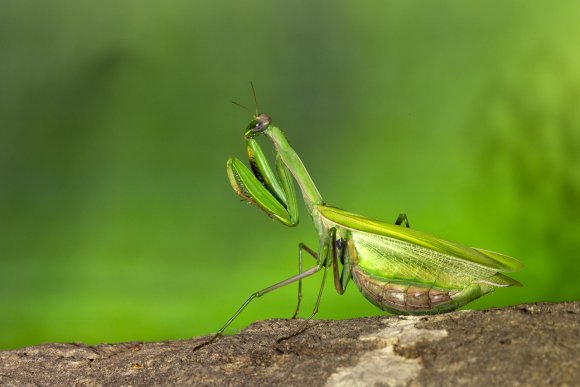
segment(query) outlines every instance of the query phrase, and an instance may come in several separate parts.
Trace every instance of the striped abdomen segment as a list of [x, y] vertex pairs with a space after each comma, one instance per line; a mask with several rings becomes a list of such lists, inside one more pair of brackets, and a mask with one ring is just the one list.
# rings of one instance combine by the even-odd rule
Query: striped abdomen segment
[[468, 302], [483, 295], [478, 285], [461, 290], [462, 289], [452, 290], [437, 289], [427, 285], [415, 284], [406, 284], [391, 282], [387, 279], [380, 279], [370, 276], [357, 267], [354, 267], [352, 273], [353, 279], [362, 294], [372, 303], [381, 309], [391, 313], [400, 314], [430, 314], [447, 312], [456, 309]]

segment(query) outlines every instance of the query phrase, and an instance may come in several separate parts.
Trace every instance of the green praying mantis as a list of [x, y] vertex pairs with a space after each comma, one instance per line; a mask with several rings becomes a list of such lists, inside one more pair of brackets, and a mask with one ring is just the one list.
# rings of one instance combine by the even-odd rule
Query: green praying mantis
[[[251, 295], [215, 335], [221, 335], [252, 300], [281, 287], [298, 281], [298, 303], [293, 317], [298, 316], [302, 295], [302, 280], [323, 270], [323, 275], [314, 309], [308, 319], [312, 318], [318, 311], [328, 269], [332, 267], [335, 289], [340, 294], [344, 293], [351, 279], [365, 298], [380, 309], [393, 314], [414, 315], [436, 314], [452, 311], [492, 291], [497, 287], [522, 286], [519, 282], [503, 274], [523, 269], [523, 263], [504, 254], [465, 246], [410, 228], [406, 214], [400, 214], [394, 224], [383, 222], [352, 213], [326, 204], [301, 160], [279, 128], [273, 125], [270, 116], [259, 112], [254, 90], [256, 113], [244, 133], [251, 169], [233, 156], [227, 162], [227, 175], [235, 193], [284, 225], [292, 227], [298, 224], [298, 208], [293, 178], [297, 184], [319, 237], [318, 251], [299, 243], [299, 273]], [[272, 169], [256, 139], [264, 135], [274, 146], [276, 170]], [[302, 271], [302, 252], [310, 254], [316, 261], [316, 266]]]

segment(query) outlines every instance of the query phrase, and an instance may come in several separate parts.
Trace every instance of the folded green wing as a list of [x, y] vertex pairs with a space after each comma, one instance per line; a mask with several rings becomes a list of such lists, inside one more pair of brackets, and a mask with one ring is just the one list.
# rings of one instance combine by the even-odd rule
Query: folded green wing
[[522, 270], [524, 267], [523, 263], [511, 257], [504, 254], [499, 253], [478, 248], [471, 248], [497, 261], [502, 263], [510, 269], [501, 270], [510, 272]]
[[518, 282], [502, 274], [496, 269], [492, 268], [415, 244], [386, 236], [373, 234], [356, 230], [350, 230], [350, 237], [356, 249], [356, 257], [353, 263], [369, 275], [388, 280], [405, 284], [414, 283], [434, 286], [445, 289], [462, 289], [474, 283], [486, 284], [495, 287], [518, 286]]
[[[319, 206], [318, 209], [321, 215], [331, 222], [345, 228], [371, 234], [378, 236], [382, 236], [419, 246], [432, 251], [437, 252], [444, 256], [452, 257], [467, 261], [485, 268], [492, 269], [493, 272], [508, 272], [520, 270], [523, 266], [521, 262], [511, 257], [502, 254], [469, 247], [453, 242], [442, 239], [427, 233], [375, 220], [351, 213], [337, 208], [326, 206]], [[518, 285], [516, 281], [510, 285]], [[380, 248], [376, 245], [375, 249]]]

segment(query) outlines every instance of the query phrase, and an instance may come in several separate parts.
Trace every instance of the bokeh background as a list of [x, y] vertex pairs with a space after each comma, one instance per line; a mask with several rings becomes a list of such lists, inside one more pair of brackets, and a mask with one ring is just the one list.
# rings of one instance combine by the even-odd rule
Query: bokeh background
[[[230, 104], [230, 99], [253, 107], [249, 81], [255, 82], [261, 108], [285, 131], [328, 203], [379, 219], [394, 221], [400, 212], [407, 212], [412, 227], [453, 240], [511, 255], [525, 262], [526, 270], [512, 275], [526, 287], [499, 290], [468, 307], [487, 308], [524, 302], [580, 299], [580, 3], [574, 1], [406, 1], [259, 1], [227, 2], [177, 1], [4, 1], [0, 3], [0, 349], [54, 341], [105, 342], [178, 339], [215, 332], [250, 293], [296, 273], [298, 241], [317, 246], [314, 229], [304, 211], [299, 228], [289, 229], [240, 201], [232, 192], [225, 174], [225, 160], [232, 155], [244, 158], [243, 132], [251, 114]], [[232, 326], [231, 333], [257, 319], [292, 316], [297, 286], [289, 286], [254, 302]], [[338, 319], [381, 314], [350, 285], [345, 296], [338, 296], [329, 282], [318, 317]], [[321, 276], [305, 281], [304, 316], [311, 310]]]

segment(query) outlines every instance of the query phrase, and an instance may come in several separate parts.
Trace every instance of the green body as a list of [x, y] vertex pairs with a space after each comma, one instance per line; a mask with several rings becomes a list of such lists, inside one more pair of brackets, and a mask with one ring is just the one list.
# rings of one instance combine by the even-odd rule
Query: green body
[[[523, 266], [519, 261], [506, 255], [464, 246], [409, 228], [406, 216], [402, 213], [395, 225], [375, 220], [326, 205], [303, 164], [279, 128], [272, 126], [270, 117], [264, 114], [257, 114], [247, 128], [245, 135], [252, 171], [236, 158], [229, 158], [227, 165], [228, 176], [235, 192], [287, 226], [294, 226], [299, 222], [292, 178], [296, 181], [319, 236], [318, 254], [311, 253], [317, 260], [317, 265], [312, 269], [302, 272], [297, 275], [254, 294], [226, 324], [230, 323], [252, 298], [257, 297], [277, 288], [302, 279], [315, 273], [321, 269], [333, 268], [336, 291], [342, 294], [352, 278], [360, 291], [371, 303], [388, 312], [396, 314], [433, 314], [454, 310], [492, 291], [497, 287], [522, 286], [519, 282], [502, 273], [520, 270]], [[260, 134], [265, 135], [274, 145], [276, 157], [276, 174], [272, 171], [255, 139]], [[402, 224], [403, 220], [407, 223], [407, 228]]]

